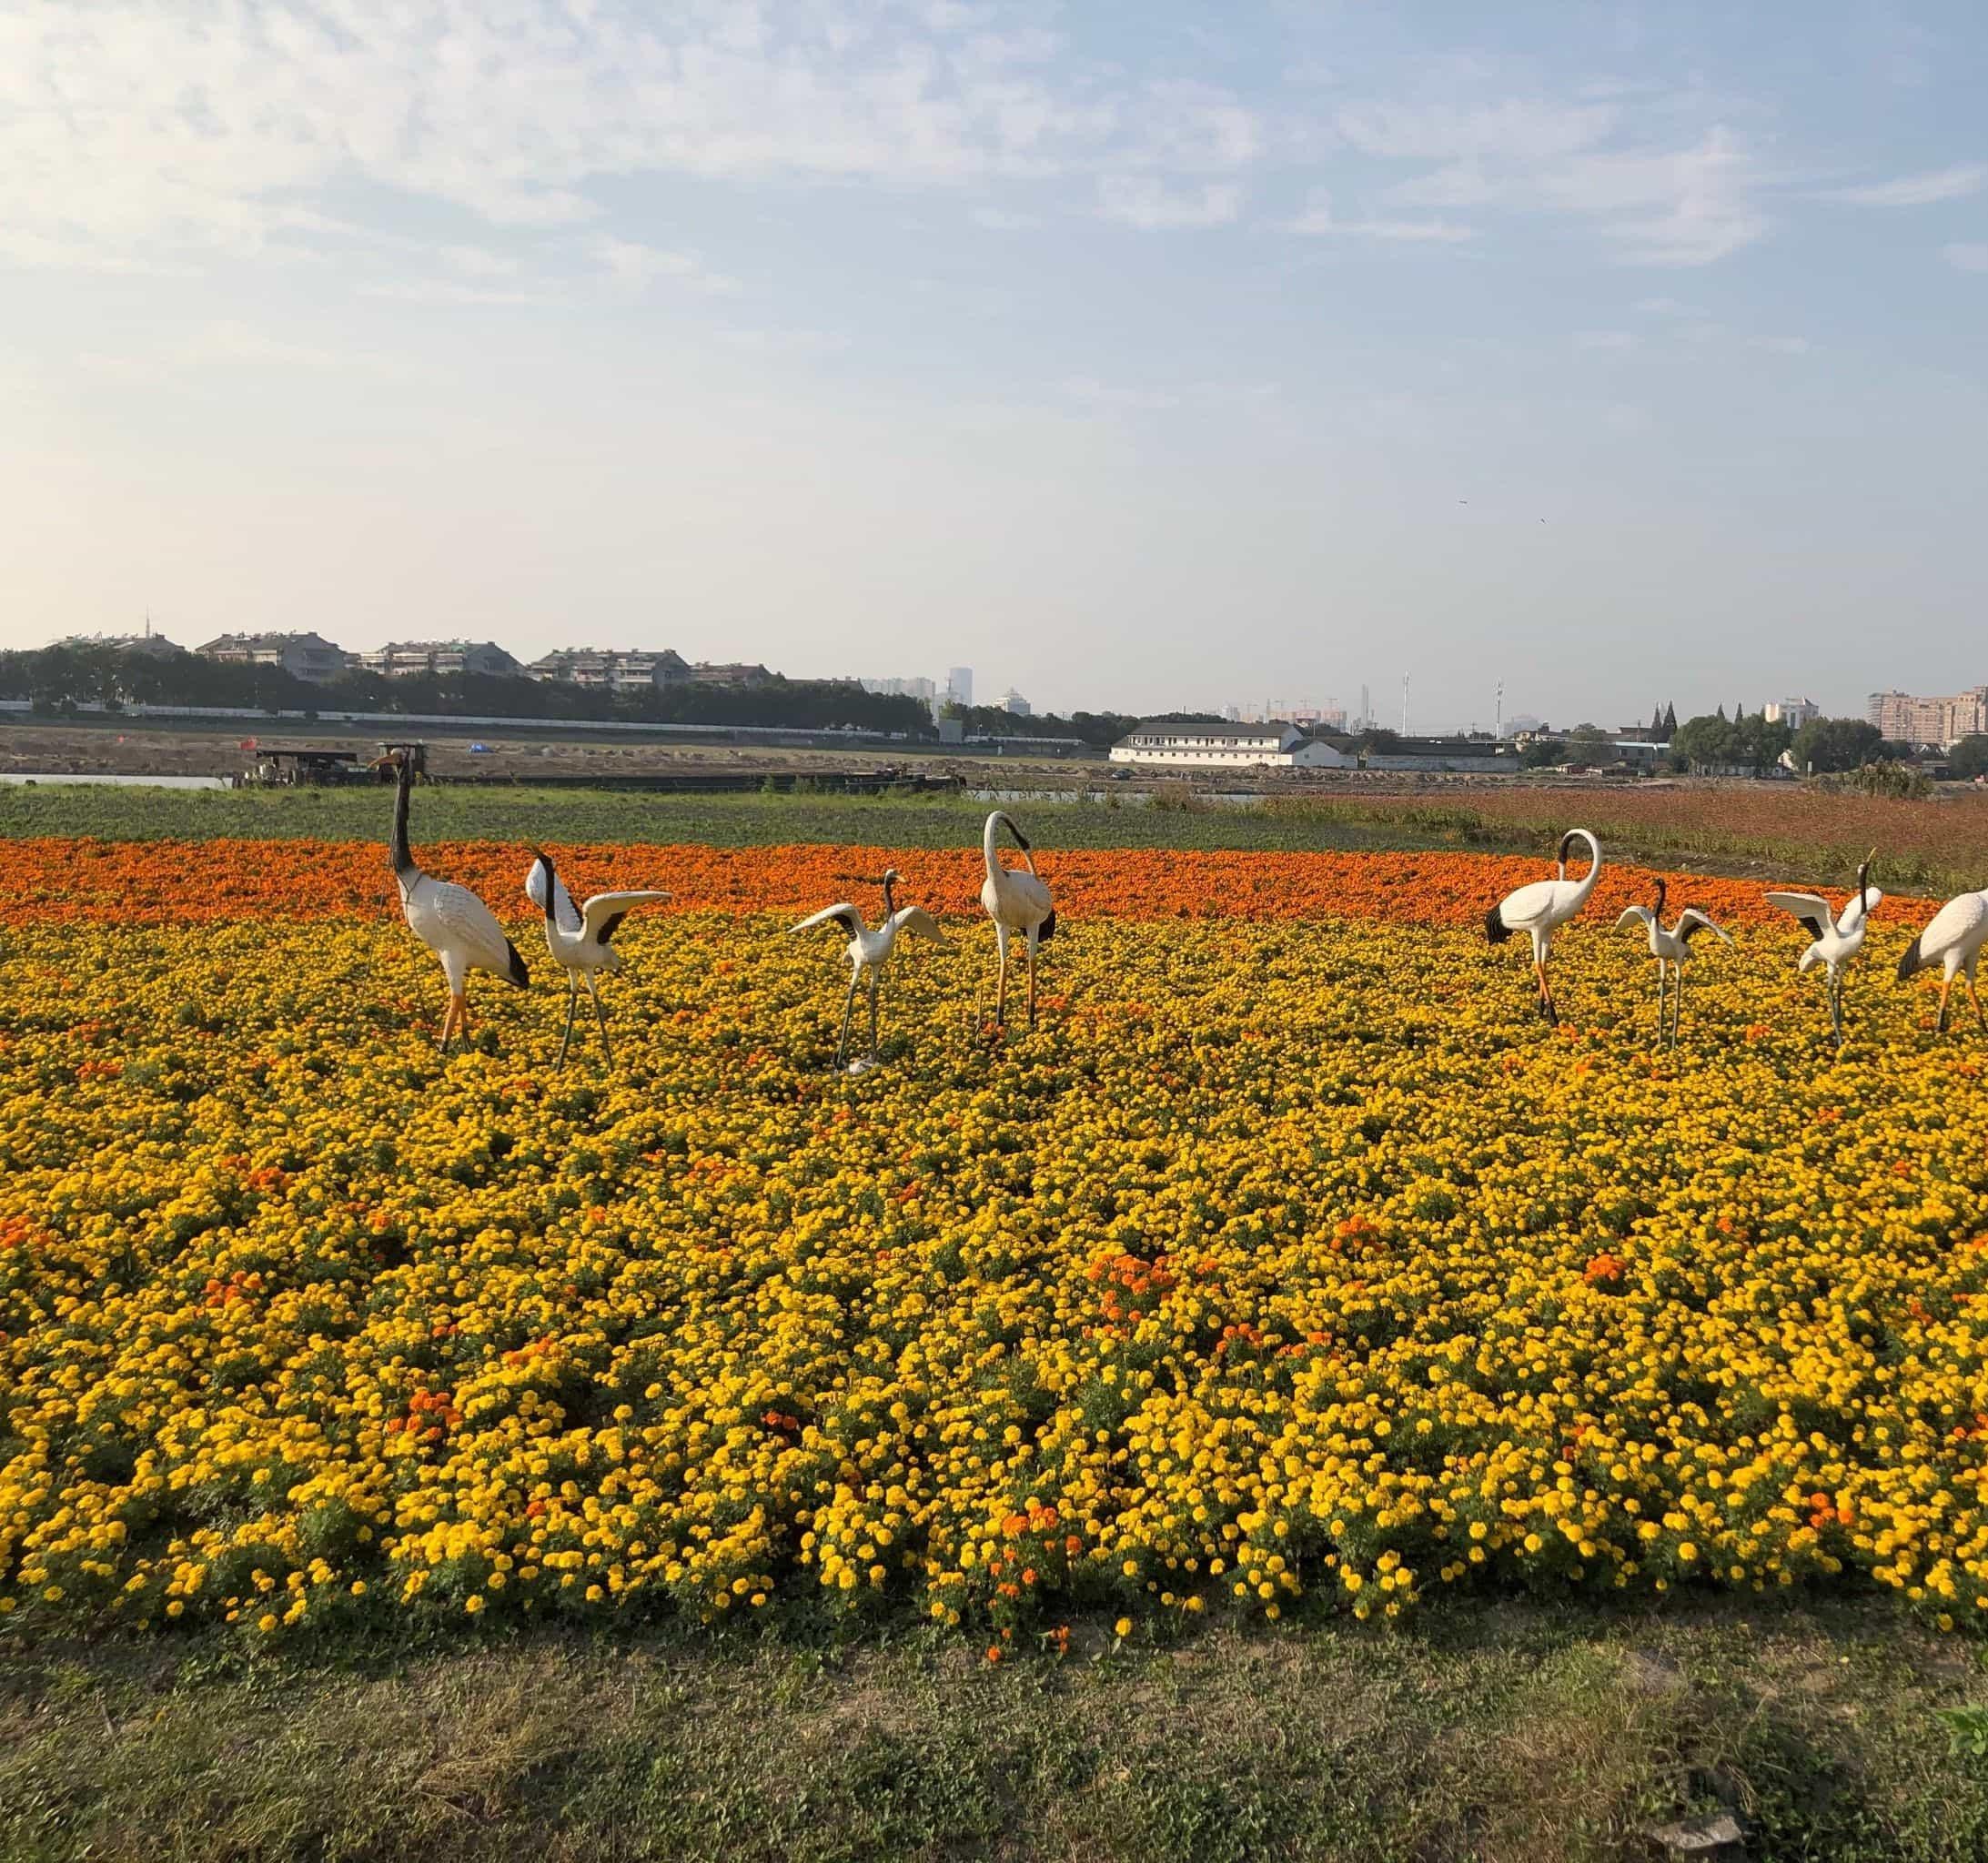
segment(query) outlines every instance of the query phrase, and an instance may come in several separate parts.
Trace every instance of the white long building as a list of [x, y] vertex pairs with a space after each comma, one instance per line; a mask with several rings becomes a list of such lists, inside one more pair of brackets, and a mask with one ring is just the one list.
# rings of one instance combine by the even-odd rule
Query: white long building
[[1145, 725], [1113, 745], [1109, 756], [1112, 762], [1149, 766], [1202, 769], [1307, 768], [1345, 768], [1353, 760], [1329, 743], [1308, 738], [1294, 725], [1284, 723], [1256, 725], [1230, 721], [1190, 724], [1159, 722]]

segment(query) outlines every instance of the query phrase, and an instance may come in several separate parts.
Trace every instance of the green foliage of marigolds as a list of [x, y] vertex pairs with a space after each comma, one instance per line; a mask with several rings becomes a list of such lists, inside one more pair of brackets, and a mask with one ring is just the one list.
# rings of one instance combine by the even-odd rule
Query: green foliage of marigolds
[[[1877, 880], [1889, 891], [1946, 895], [1988, 883], [1988, 797], [1950, 785], [1935, 799], [1915, 800], [1792, 783], [1458, 783], [1411, 791], [1293, 787], [1238, 804], [1203, 786], [1165, 783], [1146, 801], [1144, 786], [1106, 784], [1104, 801], [1028, 800], [1008, 803], [1044, 854], [1064, 848], [1467, 851], [1511, 852], [1549, 860], [1560, 829], [1578, 822], [1597, 831], [1610, 860], [1821, 886], [1847, 884], [1866, 849], [1879, 848]], [[976, 846], [987, 803], [962, 794], [853, 796], [817, 793], [656, 794], [437, 782], [422, 791], [422, 841], [505, 841], [523, 846], [634, 841], [742, 846], [815, 843], [913, 848]], [[194, 791], [48, 785], [0, 788], [0, 837], [91, 835], [108, 839], [384, 839], [388, 805], [379, 789]]]

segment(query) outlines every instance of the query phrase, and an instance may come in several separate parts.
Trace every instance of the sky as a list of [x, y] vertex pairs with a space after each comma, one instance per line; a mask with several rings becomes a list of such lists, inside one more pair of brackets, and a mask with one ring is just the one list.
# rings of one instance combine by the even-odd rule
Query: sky
[[1500, 680], [1506, 712], [1615, 723], [1803, 695], [1855, 714], [1874, 688], [1945, 692], [1988, 680], [1988, 8], [1954, 5], [1234, 5], [540, 0], [0, 0], [0, 647], [153, 624], [187, 645], [237, 629], [314, 629], [355, 650], [390, 639], [495, 638], [526, 658], [557, 645], [672, 646], [691, 659], [759, 660], [792, 676], [975, 674], [982, 698], [1015, 686], [1038, 707], [1129, 710], [1331, 698], [1397, 723], [1406, 674], [1416, 730], [1490, 721]]

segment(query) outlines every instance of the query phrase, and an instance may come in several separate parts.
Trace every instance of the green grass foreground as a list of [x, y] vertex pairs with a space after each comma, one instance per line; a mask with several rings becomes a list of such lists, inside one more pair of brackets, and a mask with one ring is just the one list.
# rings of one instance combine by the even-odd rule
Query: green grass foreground
[[11, 1859], [539, 1859], [711, 1858], [790, 1863], [896, 1859], [1385, 1859], [1599, 1862], [1662, 1855], [1648, 1832], [1679, 1819], [1736, 1813], [1751, 1858], [1973, 1859], [1988, 1853], [1988, 1763], [1955, 1753], [1938, 1713], [1986, 1693], [1973, 1646], [1931, 1636], [1879, 1606], [1680, 1611], [1652, 1616], [1503, 1604], [1390, 1635], [1347, 1629], [1209, 1633], [1170, 1649], [1116, 1646], [1107, 1626], [1079, 1626], [1068, 1657], [992, 1667], [955, 1643], [906, 1636], [860, 1647], [540, 1638], [320, 1660], [253, 1658], [219, 1641], [19, 1649], [0, 1673], [0, 1853]]
[[[1290, 850], [1432, 850], [1536, 853], [1549, 859], [1560, 829], [1578, 822], [1599, 833], [1610, 860], [1845, 887], [1865, 851], [1878, 849], [1874, 882], [1892, 891], [1946, 895], [1988, 883], [1988, 793], [1966, 791], [1915, 801], [1872, 798], [1797, 784], [1583, 786], [1487, 783], [1419, 794], [1313, 791], [1238, 806], [1195, 800], [1179, 785], [1166, 786], [1164, 806], [1034, 801], [1013, 806], [1040, 847]], [[631, 841], [744, 846], [798, 843], [930, 847], [974, 845], [987, 805], [961, 796], [780, 794], [660, 795], [439, 783], [423, 790], [416, 814], [420, 841], [510, 841], [520, 845]], [[86, 835], [118, 840], [240, 838], [384, 839], [389, 800], [382, 789], [182, 791], [51, 785], [0, 786], [0, 838]]]

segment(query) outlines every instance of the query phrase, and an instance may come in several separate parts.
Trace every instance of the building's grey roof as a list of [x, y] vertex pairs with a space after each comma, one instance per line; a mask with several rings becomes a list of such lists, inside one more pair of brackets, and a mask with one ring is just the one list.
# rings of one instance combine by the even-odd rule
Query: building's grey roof
[[314, 631], [290, 632], [269, 631], [256, 633], [229, 633], [219, 636], [203, 645], [198, 650], [204, 652], [218, 649], [230, 648], [247, 650], [277, 650], [292, 644], [343, 651]]
[[1280, 724], [1257, 725], [1218, 721], [1211, 723], [1179, 723], [1159, 722], [1143, 724], [1124, 741], [1130, 743], [1164, 736], [1177, 736], [1255, 740], [1280, 740], [1291, 727]]

